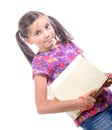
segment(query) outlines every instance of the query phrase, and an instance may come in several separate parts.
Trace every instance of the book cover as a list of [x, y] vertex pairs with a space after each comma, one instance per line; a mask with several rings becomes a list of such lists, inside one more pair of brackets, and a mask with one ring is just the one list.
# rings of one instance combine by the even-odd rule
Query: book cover
[[[77, 98], [82, 95], [88, 91], [92, 89], [97, 88], [97, 91], [94, 97], [97, 97], [98, 95], [102, 90], [103, 89], [102, 86], [107, 79], [108, 77], [99, 69], [92, 63], [86, 58], [81, 56], [77, 56], [66, 68], [53, 82], [49, 87], [49, 92], [48, 92], [51, 98], [54, 98], [58, 100], [68, 100]], [[80, 112], [80, 110], [77, 110], [68, 112], [67, 113], [73, 120], [79, 116]]]

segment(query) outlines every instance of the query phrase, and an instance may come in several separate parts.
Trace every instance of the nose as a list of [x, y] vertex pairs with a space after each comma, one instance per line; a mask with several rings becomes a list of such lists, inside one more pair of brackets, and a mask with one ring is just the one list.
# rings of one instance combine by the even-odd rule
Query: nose
[[48, 30], [45, 30], [44, 33], [44, 37], [47, 38], [51, 35], [50, 34]]

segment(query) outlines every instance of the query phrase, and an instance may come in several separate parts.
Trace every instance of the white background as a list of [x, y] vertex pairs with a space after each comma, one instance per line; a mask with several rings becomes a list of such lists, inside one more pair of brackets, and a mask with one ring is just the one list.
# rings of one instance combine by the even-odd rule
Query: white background
[[84, 54], [104, 72], [112, 72], [112, 51], [111, 47], [112, 41], [112, 5], [111, 0], [14, 0], [4, 0], [0, 4], [0, 64], [0, 108], [0, 129], [3, 130], [35, 130], [39, 129], [43, 130], [46, 129], [53, 130], [51, 129], [74, 130], [80, 130], [80, 128], [76, 128], [74, 124], [70, 118], [64, 113], [55, 114], [41, 115], [37, 114], [35, 107], [34, 94], [34, 84], [31, 75], [31, 67], [28, 63], [24, 57], [17, 44], [15, 38], [15, 34], [17, 30], [18, 26], [18, 21], [21, 16], [28, 11], [33, 10], [41, 11], [49, 15], [56, 17], [75, 38], [75, 43], [84, 50]]

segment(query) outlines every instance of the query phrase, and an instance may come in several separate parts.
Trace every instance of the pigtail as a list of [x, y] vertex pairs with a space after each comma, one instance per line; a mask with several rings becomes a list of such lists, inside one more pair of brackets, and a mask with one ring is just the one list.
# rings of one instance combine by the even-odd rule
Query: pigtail
[[52, 25], [55, 31], [56, 35], [58, 38], [60, 42], [65, 43], [70, 41], [74, 39], [73, 38], [71, 34], [62, 26], [58, 20], [53, 17], [49, 16], [48, 17], [51, 21], [51, 25]]
[[30, 64], [31, 65], [33, 59], [35, 55], [35, 54], [28, 46], [22, 39], [20, 35], [20, 34], [19, 30], [16, 34], [16, 39], [19, 46], [26, 58]]

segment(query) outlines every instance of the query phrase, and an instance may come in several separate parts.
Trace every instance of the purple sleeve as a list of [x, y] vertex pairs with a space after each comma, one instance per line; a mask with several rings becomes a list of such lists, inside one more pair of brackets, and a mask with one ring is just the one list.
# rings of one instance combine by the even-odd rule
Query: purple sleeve
[[45, 74], [49, 76], [52, 74], [51, 68], [49, 66], [47, 60], [46, 60], [40, 56], [35, 56], [32, 63], [32, 77], [35, 78], [33, 77], [37, 74]]
[[76, 50], [78, 54], [82, 54], [83, 56], [83, 50], [74, 43], [72, 41], [71, 43], [74, 48], [76, 48]]

